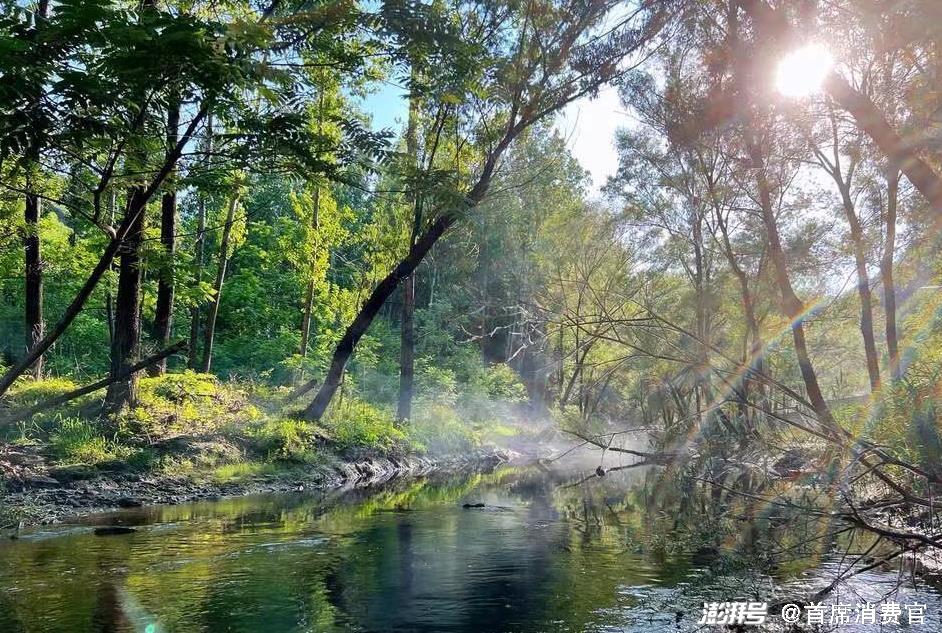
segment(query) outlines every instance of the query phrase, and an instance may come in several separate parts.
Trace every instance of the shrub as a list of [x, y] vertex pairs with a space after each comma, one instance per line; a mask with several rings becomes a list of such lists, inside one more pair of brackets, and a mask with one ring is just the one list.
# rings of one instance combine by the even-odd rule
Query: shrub
[[487, 368], [479, 380], [480, 387], [486, 395], [493, 399], [498, 399], [511, 404], [520, 404], [526, 402], [528, 395], [525, 386], [514, 371], [505, 364], [494, 364]]
[[326, 426], [335, 442], [341, 447], [347, 449], [358, 448], [373, 449], [383, 451], [393, 451], [405, 449], [407, 438], [401, 429], [397, 428], [392, 414], [385, 410], [352, 397], [347, 397], [332, 408], [326, 420]]
[[178, 433], [199, 433], [219, 430], [223, 425], [249, 422], [261, 419], [261, 412], [249, 402], [244, 392], [229, 385], [221, 384], [215, 376], [188, 371], [155, 377], [147, 377], [140, 380], [138, 406], [124, 413], [119, 420], [123, 429], [133, 434], [143, 434], [153, 438]]
[[286, 418], [270, 420], [249, 429], [248, 434], [255, 441], [257, 450], [269, 459], [310, 463], [318, 459], [314, 446], [316, 434], [305, 421]]
[[462, 419], [454, 408], [446, 404], [436, 403], [432, 401], [417, 402], [415, 419], [409, 422], [408, 431], [413, 441], [426, 450], [435, 453], [457, 453], [479, 445], [481, 441], [481, 432]]

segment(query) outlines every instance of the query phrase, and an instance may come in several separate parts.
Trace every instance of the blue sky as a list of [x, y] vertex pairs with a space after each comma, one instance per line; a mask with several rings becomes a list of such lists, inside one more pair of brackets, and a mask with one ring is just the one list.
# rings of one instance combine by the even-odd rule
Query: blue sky
[[[614, 146], [614, 139], [617, 128], [629, 126], [629, 118], [620, 105], [616, 89], [605, 86], [596, 99], [581, 99], [569, 105], [557, 118], [556, 127], [566, 141], [571, 152], [592, 177], [592, 192], [597, 193], [617, 167], [617, 157]], [[372, 115], [374, 129], [390, 128], [397, 133], [405, 126], [406, 104], [404, 89], [386, 81], [379, 90], [371, 94], [362, 101], [363, 108]]]

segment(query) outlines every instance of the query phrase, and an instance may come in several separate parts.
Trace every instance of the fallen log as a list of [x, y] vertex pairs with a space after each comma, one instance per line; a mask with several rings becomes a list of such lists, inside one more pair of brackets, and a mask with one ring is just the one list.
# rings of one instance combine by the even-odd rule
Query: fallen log
[[107, 377], [90, 384], [48, 399], [24, 410], [4, 417], [0, 420], [0, 427], [28, 419], [46, 409], [58, 406], [85, 395], [105, 388], [114, 382], [125, 379], [129, 376], [159, 362], [172, 355], [186, 349], [188, 345], [188, 341], [184, 339], [179, 341], [159, 352], [142, 360], [116, 375]]

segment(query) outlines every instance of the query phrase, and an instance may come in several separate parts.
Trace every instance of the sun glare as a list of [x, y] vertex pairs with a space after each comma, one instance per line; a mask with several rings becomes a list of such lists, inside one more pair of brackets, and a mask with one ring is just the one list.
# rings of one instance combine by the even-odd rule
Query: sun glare
[[776, 74], [775, 83], [777, 90], [784, 95], [790, 97], [802, 97], [810, 95], [816, 92], [820, 89], [832, 66], [833, 60], [827, 49], [819, 44], [810, 44], [794, 51], [785, 56], [779, 63]]

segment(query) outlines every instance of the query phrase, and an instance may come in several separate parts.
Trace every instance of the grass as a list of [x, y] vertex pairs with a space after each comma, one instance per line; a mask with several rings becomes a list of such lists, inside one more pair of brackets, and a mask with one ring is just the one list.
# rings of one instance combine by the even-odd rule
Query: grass
[[220, 465], [213, 469], [209, 474], [210, 478], [219, 483], [239, 482], [248, 480], [262, 476], [274, 476], [285, 473], [287, 469], [281, 464], [270, 462], [252, 460], [248, 461]]
[[[100, 408], [101, 392], [42, 414], [20, 427], [18, 441], [40, 446], [52, 459], [50, 465], [86, 465], [112, 469], [123, 468], [196, 478], [208, 477], [223, 482], [278, 474], [325, 464], [334, 456], [397, 455], [426, 452], [459, 453], [482, 444], [485, 440], [513, 435], [514, 428], [494, 420], [461, 417], [453, 399], [416, 399], [416, 418], [399, 424], [390, 407], [368, 403], [351, 393], [336, 402], [320, 425], [284, 415], [283, 390], [267, 390], [219, 381], [215, 376], [188, 372], [140, 379], [138, 405], [110, 421], [92, 417]], [[12, 408], [30, 406], [76, 387], [70, 380], [51, 379], [40, 381], [22, 380], [14, 386], [8, 399]]]
[[58, 418], [53, 431], [49, 434], [49, 445], [58, 462], [65, 465], [80, 464], [96, 465], [101, 463], [128, 459], [138, 452], [135, 448], [125, 445], [101, 435], [99, 429], [90, 421], [72, 417], [63, 418]]

